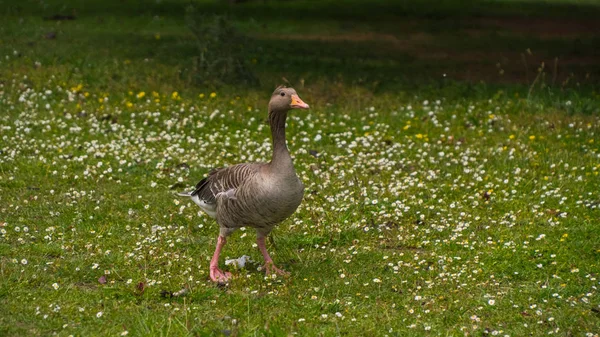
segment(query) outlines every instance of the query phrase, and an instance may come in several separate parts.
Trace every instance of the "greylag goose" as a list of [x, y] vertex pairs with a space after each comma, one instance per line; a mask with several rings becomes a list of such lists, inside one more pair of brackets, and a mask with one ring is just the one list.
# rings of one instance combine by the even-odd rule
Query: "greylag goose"
[[198, 183], [193, 191], [178, 194], [188, 197], [210, 216], [215, 218], [220, 227], [220, 232], [214, 254], [210, 262], [210, 277], [212, 281], [221, 283], [226, 281], [232, 276], [230, 272], [225, 272], [218, 267], [219, 256], [226, 242], [226, 238], [236, 229], [242, 227], [251, 227], [256, 229], [258, 247], [264, 258], [267, 275], [274, 273], [287, 276], [287, 273], [276, 267], [265, 246], [265, 238], [272, 231], [273, 227], [294, 213], [303, 198], [304, 187], [297, 175], [286, 143], [285, 132], [287, 114], [290, 109], [308, 109], [309, 105], [303, 102], [293, 88], [278, 87], [272, 94], [268, 107], [268, 113], [273, 145], [272, 160], [268, 163], [245, 163], [223, 168], [214, 169]]

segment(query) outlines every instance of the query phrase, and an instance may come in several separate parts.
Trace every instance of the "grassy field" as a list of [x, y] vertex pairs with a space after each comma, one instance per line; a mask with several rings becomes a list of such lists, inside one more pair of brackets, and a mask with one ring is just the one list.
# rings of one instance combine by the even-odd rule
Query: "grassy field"
[[[198, 86], [193, 63], [199, 51], [185, 19], [188, 1], [71, 1], [0, 2], [0, 317], [0, 336], [212, 336], [335, 336], [465, 336], [598, 336], [600, 332], [600, 225], [600, 51], [598, 38], [600, 7], [593, 1], [459, 1], [382, 2], [253, 2], [235, 5], [207, 2], [194, 4], [201, 13], [227, 13], [233, 25], [248, 35], [248, 59], [260, 83], [254, 86]], [[172, 195], [193, 185], [213, 167], [270, 159], [271, 143], [266, 120], [266, 105], [274, 86], [283, 82], [293, 85], [312, 110], [292, 114], [288, 120], [288, 143], [307, 193], [298, 211], [274, 230], [269, 248], [277, 265], [290, 272], [290, 278], [265, 278], [252, 229], [243, 230], [231, 236], [220, 260], [249, 255], [256, 261], [239, 270], [228, 267], [236, 276], [226, 287], [217, 286], [208, 280], [208, 266], [219, 228], [192, 203]]]

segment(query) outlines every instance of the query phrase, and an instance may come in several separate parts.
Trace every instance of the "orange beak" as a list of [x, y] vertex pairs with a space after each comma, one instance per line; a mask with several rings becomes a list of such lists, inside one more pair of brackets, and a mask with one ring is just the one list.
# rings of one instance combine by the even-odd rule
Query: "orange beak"
[[292, 95], [291, 98], [291, 102], [290, 106], [291, 108], [302, 109], [309, 109], [309, 105], [304, 102], [300, 99], [298, 95]]

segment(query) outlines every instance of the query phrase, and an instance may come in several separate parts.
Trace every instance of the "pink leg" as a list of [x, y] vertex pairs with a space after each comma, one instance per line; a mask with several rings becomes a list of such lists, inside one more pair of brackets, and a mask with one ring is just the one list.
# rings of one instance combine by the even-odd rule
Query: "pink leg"
[[278, 268], [274, 265], [273, 261], [268, 252], [266, 248], [265, 241], [265, 237], [258, 237], [257, 242], [259, 249], [263, 256], [265, 261], [265, 266], [267, 275], [276, 274], [283, 276], [289, 276], [289, 273], [282, 270]]
[[226, 242], [226, 238], [220, 235], [219, 235], [215, 251], [210, 263], [210, 277], [213, 282], [217, 282], [222, 283], [226, 282], [233, 275], [229, 272], [225, 272], [219, 269], [218, 266], [219, 257], [222, 249]]

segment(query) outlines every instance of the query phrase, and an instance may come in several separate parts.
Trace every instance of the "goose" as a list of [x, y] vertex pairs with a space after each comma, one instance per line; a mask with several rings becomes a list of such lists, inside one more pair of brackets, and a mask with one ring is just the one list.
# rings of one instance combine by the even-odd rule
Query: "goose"
[[294, 89], [280, 86], [273, 93], [267, 108], [273, 146], [272, 160], [267, 163], [244, 163], [222, 168], [213, 169], [207, 176], [198, 183], [192, 192], [177, 193], [181, 196], [188, 197], [219, 224], [220, 230], [215, 250], [210, 263], [210, 277], [213, 282], [225, 283], [232, 277], [232, 273], [221, 270], [218, 263], [220, 255], [229, 235], [239, 227], [251, 227], [256, 230], [258, 248], [263, 256], [267, 275], [275, 274], [286, 276], [288, 273], [276, 267], [266, 248], [265, 239], [275, 226], [293, 214], [303, 199], [304, 187], [297, 175], [286, 142], [285, 126], [288, 112], [292, 109], [309, 109], [309, 105], [302, 101]]

